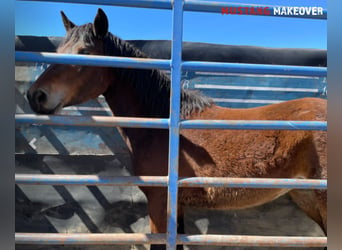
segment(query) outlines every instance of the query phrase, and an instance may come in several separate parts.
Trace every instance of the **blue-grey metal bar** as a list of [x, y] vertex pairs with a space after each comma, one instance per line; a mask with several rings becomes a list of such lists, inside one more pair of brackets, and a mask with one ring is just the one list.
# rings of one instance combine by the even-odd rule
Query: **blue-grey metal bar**
[[182, 235], [182, 234], [178, 236], [178, 242], [185, 245], [208, 245], [223, 246], [256, 247], [278, 247], [276, 248], [285, 247], [323, 247], [327, 246], [327, 237], [306, 237], [290, 236], [286, 237], [282, 236], [259, 236], [237, 235]]
[[[119, 57], [101, 56], [78, 55], [68, 54], [61, 54], [42, 52], [44, 53], [32, 52], [27, 52], [17, 51], [15, 53], [16, 61], [27, 62], [31, 62], [69, 64], [73, 64], [91, 66], [120, 67], [125, 68], [151, 68], [169, 70], [171, 66], [171, 61], [158, 59], [138, 58]], [[277, 65], [255, 64], [231, 63], [199, 62], [186, 61], [181, 63], [182, 70], [193, 71], [225, 72], [231, 73], [250, 74], [267, 74], [286, 75], [309, 76], [327, 76], [327, 67], [295, 66]]]
[[217, 177], [181, 177], [178, 182], [180, 187], [218, 187], [241, 188], [275, 188], [298, 189], [327, 189], [327, 180], [315, 179], [294, 179], [260, 178], [239, 178]]
[[116, 126], [123, 127], [129, 127], [152, 128], [160, 128], [167, 129], [169, 126], [169, 119], [147, 118], [135, 118], [123, 117], [101, 116], [73, 116], [51, 115], [45, 115], [23, 114], [15, 114], [15, 120], [17, 124], [41, 124], [48, 125], [71, 126], [85, 126], [112, 127]]
[[87, 175], [59, 175], [37, 174], [15, 174], [15, 180], [16, 184], [29, 185], [76, 185], [99, 186], [155, 186], [166, 187], [168, 183], [168, 176], [114, 176], [116, 177], [109, 176]]
[[195, 71], [218, 72], [240, 73], [243, 74], [266, 74], [285, 75], [308, 76], [327, 76], [327, 67], [296, 66], [279, 65], [257, 64], [233, 63], [204, 62], [186, 61], [182, 63], [182, 69], [188, 71]]
[[182, 129], [236, 129], [243, 130], [241, 129], [256, 130], [266, 130], [270, 129], [283, 130], [327, 130], [327, 121], [282, 121], [260, 120], [261, 121], [253, 120], [187, 120], [181, 122], [180, 125]]
[[167, 244], [166, 246], [168, 250], [176, 250], [177, 242], [177, 221], [178, 199], [178, 178], [179, 156], [179, 148], [180, 140], [179, 135], [180, 129], [179, 125], [180, 119], [181, 86], [181, 78], [182, 48], [183, 26], [183, 0], [174, 0], [172, 12], [172, 36], [171, 59], [172, 64], [171, 69], [171, 83], [170, 106], [170, 116], [169, 139], [168, 174], [169, 177], [167, 203]]
[[[221, 14], [224, 13], [221, 8], [243, 8], [241, 12], [236, 12], [240, 15], [260, 15], [265, 16], [288, 17], [298, 18], [321, 19], [327, 19], [327, 10], [323, 8], [322, 14], [317, 15], [312, 12], [305, 15], [291, 15], [287, 14], [279, 15], [276, 14], [275, 10], [280, 7], [291, 7], [289, 6], [277, 6], [257, 4], [233, 3], [218, 1], [192, 0], [184, 0], [184, 11], [208, 12]], [[22, 1], [34, 1], [74, 3], [88, 4], [103, 5], [120, 6], [129, 7], [148, 8], [167, 9], [172, 9], [172, 1], [168, 0], [19, 0]], [[258, 7], [264, 10], [261, 14], [256, 10]], [[291, 9], [293, 14], [294, 10], [295, 9]]]
[[[79, 116], [45, 115], [23, 114], [15, 114], [15, 120], [17, 124], [38, 124], [49, 125], [72, 126], [78, 126], [111, 127], [115, 126], [126, 127], [159, 128], [167, 129], [169, 126], [169, 119], [147, 118], [110, 117], [102, 116]], [[187, 120], [185, 121], [180, 121], [179, 125], [183, 129], [247, 129], [262, 130], [266, 129], [287, 130], [327, 130], [327, 121], [266, 121], [244, 120]]]
[[39, 63], [60, 64], [71, 64], [89, 66], [119, 67], [126, 68], [133, 68], [152, 69], [150, 68], [169, 70], [171, 66], [171, 60], [166, 60], [145, 58], [125, 57], [98, 56], [92, 55], [64, 54], [51, 53], [47, 52], [28, 52], [19, 51], [15, 52], [15, 61], [22, 62], [35, 62]]
[[137, 244], [165, 244], [166, 240], [165, 234], [153, 234], [131, 233], [117, 233], [113, 234], [103, 233], [76, 233], [72, 234], [68, 233], [67, 234], [59, 233], [15, 233], [15, 244], [42, 245], [117, 245], [122, 244], [126, 245]]
[[[113, 177], [109, 176], [87, 175], [59, 175], [37, 174], [15, 174], [15, 180], [16, 184], [29, 185], [77, 185], [100, 186], [153, 186], [166, 187], [168, 184], [168, 177], [164, 176], [117, 176]], [[239, 188], [275, 188], [298, 189], [327, 189], [327, 180], [311, 179], [295, 179], [261, 178], [240, 178], [218, 177], [180, 177], [178, 181], [179, 187], [216, 187]]]
[[[43, 234], [39, 233], [15, 233], [15, 243], [18, 244], [41, 245], [100, 245], [113, 245], [122, 244], [126, 245], [133, 244], [162, 244], [166, 242], [166, 234], [152, 234], [130, 233], [124, 233], [112, 234], [100, 233], [102, 234], [94, 233], [90, 234], [86, 233], [80, 234], [52, 233], [47, 233]], [[178, 244], [191, 245], [206, 245], [229, 246], [277, 247], [323, 247], [327, 246], [327, 237], [276, 236], [260, 236], [238, 235], [214, 235], [210, 234], [206, 235], [189, 235], [181, 234], [177, 236], [176, 241]]]
[[171, 10], [172, 8], [171, 1], [169, 0], [18, 0], [21, 1], [44, 2], [48, 2], [59, 3], [59, 2], [75, 4], [85, 4], [104, 5], [117, 6], [128, 7], [147, 8], [164, 9]]

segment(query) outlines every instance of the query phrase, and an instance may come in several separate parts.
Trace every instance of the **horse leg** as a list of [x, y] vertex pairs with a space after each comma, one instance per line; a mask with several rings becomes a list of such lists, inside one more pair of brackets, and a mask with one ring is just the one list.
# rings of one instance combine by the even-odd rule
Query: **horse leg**
[[[326, 236], [327, 236], [327, 190], [315, 190], [315, 193], [317, 197], [318, 203], [318, 209], [319, 209], [322, 220], [322, 223], [321, 227], [323, 230]], [[327, 250], [328, 248], [329, 247], [325, 247], [324, 250]]]
[[[148, 210], [150, 222], [150, 228], [152, 234], [162, 233], [166, 233], [167, 223], [167, 214], [166, 210], [167, 198], [166, 188], [160, 188], [154, 187], [156, 188], [142, 188], [142, 190], [146, 195], [148, 202]], [[160, 244], [151, 244], [150, 250], [165, 250], [167, 246]]]
[[327, 191], [325, 190], [315, 190], [315, 194], [317, 198], [318, 204], [318, 208], [321, 216], [322, 224], [321, 226], [326, 236], [327, 234]]
[[[313, 133], [313, 141], [311, 141], [307, 144], [305, 146], [306, 151], [302, 150], [297, 162], [295, 164], [298, 166], [306, 166], [307, 172], [308, 173], [307, 178], [316, 179], [327, 179], [327, 163], [326, 140], [326, 133], [321, 131]], [[327, 236], [327, 190], [293, 190], [289, 192], [289, 193], [295, 203], [311, 218], [318, 224]]]
[[178, 218], [177, 223], [178, 221], [177, 229], [177, 233], [180, 234], [185, 234], [185, 228], [184, 219], [184, 215], [182, 214], [180, 215], [179, 213]]
[[[315, 179], [327, 179], [327, 143], [326, 132], [319, 131], [315, 133], [314, 134], [313, 138], [317, 156], [317, 162], [315, 170], [313, 177]], [[321, 218], [321, 226], [326, 236], [327, 234], [327, 190], [314, 190], [315, 195], [316, 197], [317, 205]]]
[[[143, 189], [147, 197], [148, 201], [148, 210], [150, 219], [150, 223], [151, 233], [166, 233], [167, 229], [167, 193], [165, 188], [154, 188], [152, 189], [146, 188]], [[184, 233], [184, 224], [183, 213], [179, 213], [178, 219], [178, 223], [177, 232], [180, 233]], [[152, 244], [150, 248], [152, 250], [165, 250], [167, 245], [163, 244]], [[184, 246], [180, 245], [177, 245], [177, 250], [182, 250]]]
[[[293, 190], [289, 192], [289, 193], [293, 201], [312, 219], [320, 226], [323, 232], [327, 235], [327, 190]], [[326, 247], [323, 249], [325, 250], [328, 248]]]
[[[293, 190], [289, 192], [289, 193], [293, 201], [313, 220], [319, 225], [325, 234], [327, 233], [326, 230], [326, 204], [324, 201], [324, 190], [322, 194], [323, 195], [321, 199], [318, 200], [317, 197], [316, 191], [312, 190]], [[325, 196], [326, 198], [326, 193]]]
[[[177, 233], [180, 234], [185, 234], [185, 228], [184, 217], [184, 213], [183, 209], [178, 209], [177, 228]], [[184, 250], [183, 245], [177, 245], [177, 250]]]

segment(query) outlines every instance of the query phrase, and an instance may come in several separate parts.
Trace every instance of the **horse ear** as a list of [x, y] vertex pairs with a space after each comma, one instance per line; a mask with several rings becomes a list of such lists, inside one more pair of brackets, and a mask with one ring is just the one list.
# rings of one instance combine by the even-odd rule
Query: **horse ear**
[[64, 26], [67, 32], [72, 29], [72, 28], [76, 26], [73, 22], [70, 21], [64, 13], [65, 12], [61, 11], [61, 14]]
[[94, 31], [94, 32], [97, 38], [101, 38], [101, 39], [107, 34], [108, 30], [108, 20], [106, 15], [102, 9], [100, 8], [99, 8], [96, 16], [94, 20], [94, 25], [93, 23]]

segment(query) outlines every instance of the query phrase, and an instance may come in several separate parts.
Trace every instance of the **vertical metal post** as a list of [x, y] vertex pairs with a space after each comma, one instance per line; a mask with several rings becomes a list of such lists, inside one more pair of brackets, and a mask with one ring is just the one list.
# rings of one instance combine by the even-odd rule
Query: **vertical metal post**
[[179, 150], [180, 111], [181, 91], [181, 73], [182, 51], [183, 14], [183, 0], [174, 0], [172, 13], [173, 19], [172, 51], [171, 52], [171, 85], [170, 108], [169, 144], [169, 171], [168, 194], [168, 202], [167, 213], [168, 217], [167, 232], [167, 250], [176, 250], [177, 226], [177, 210], [178, 188], [177, 184], [178, 180]]

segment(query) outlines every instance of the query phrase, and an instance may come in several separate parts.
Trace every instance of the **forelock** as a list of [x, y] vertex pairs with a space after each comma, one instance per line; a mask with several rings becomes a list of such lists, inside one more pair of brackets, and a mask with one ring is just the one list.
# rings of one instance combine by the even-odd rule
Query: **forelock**
[[71, 42], [72, 43], [76, 43], [83, 42], [85, 46], [90, 46], [94, 45], [94, 42], [95, 36], [93, 32], [93, 25], [92, 23], [88, 23], [80, 26], [76, 26], [68, 32], [66, 36], [61, 44], [61, 46]]

